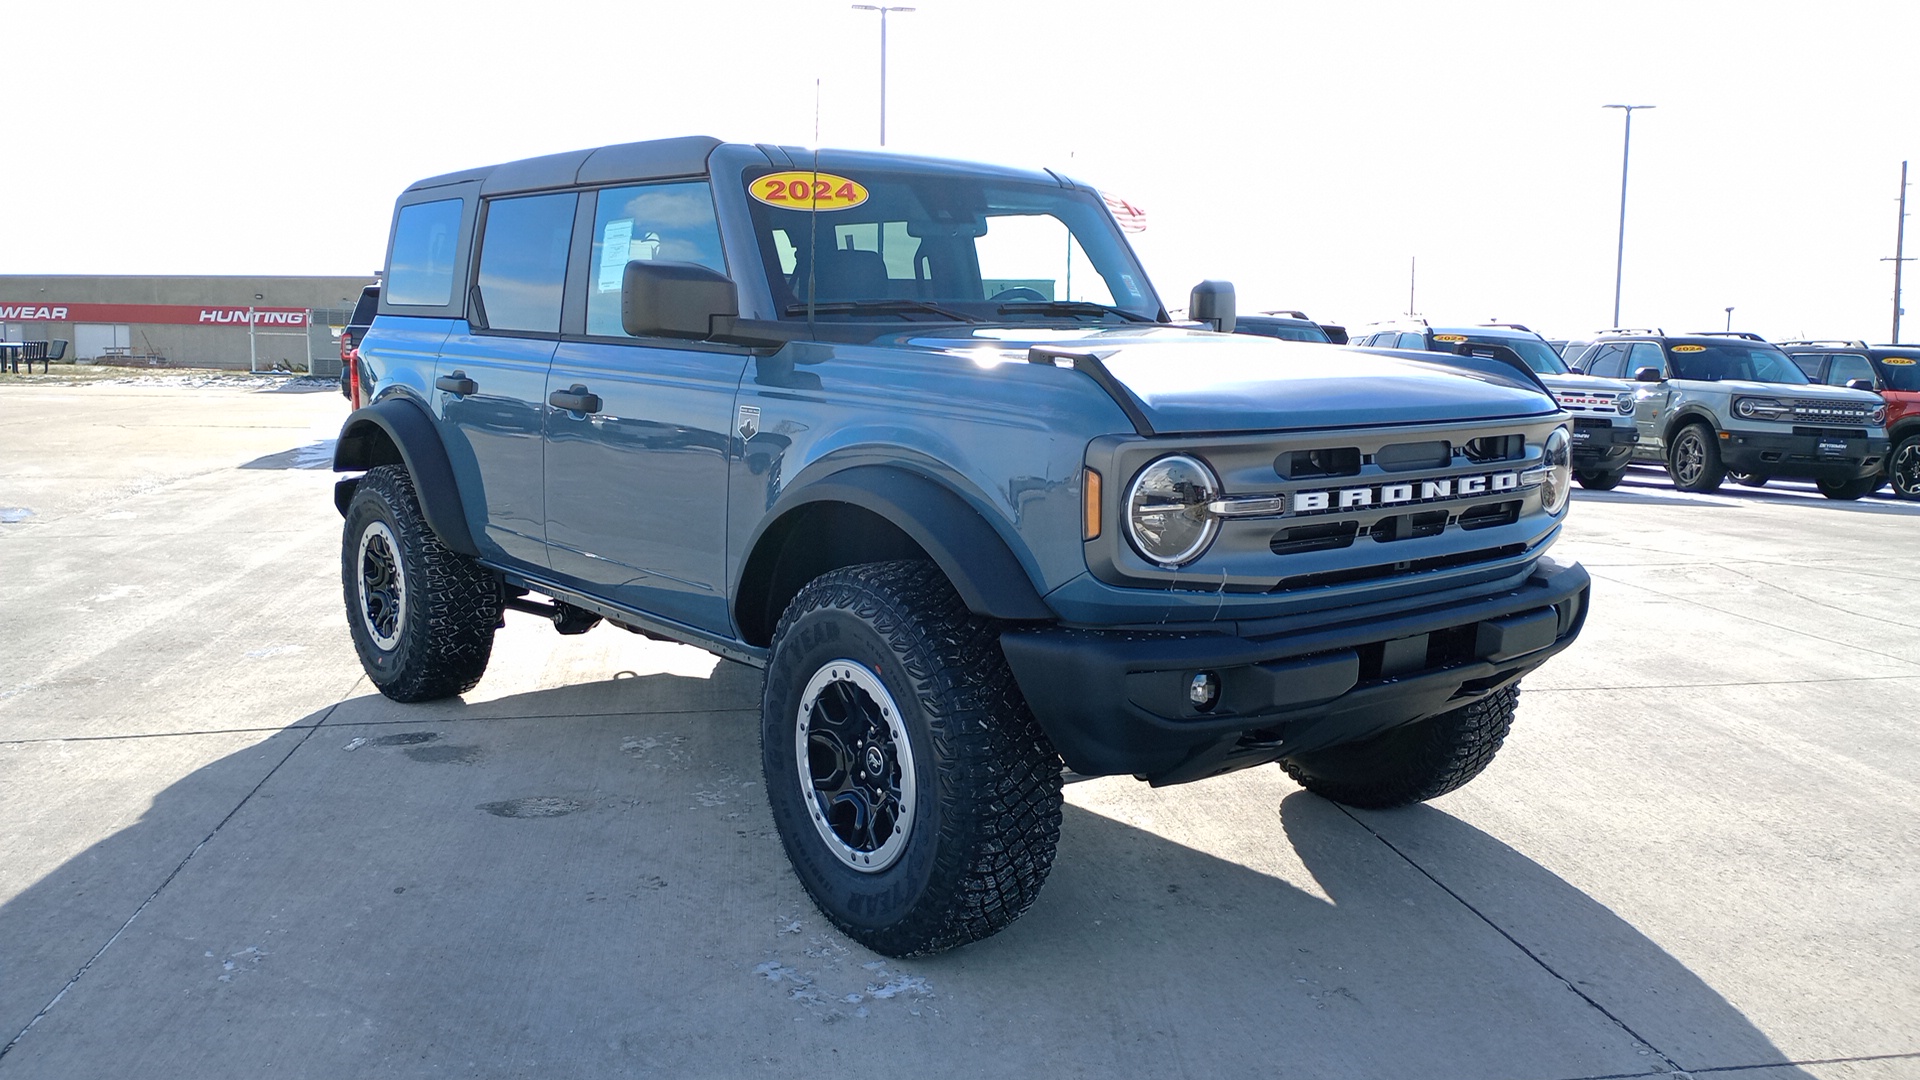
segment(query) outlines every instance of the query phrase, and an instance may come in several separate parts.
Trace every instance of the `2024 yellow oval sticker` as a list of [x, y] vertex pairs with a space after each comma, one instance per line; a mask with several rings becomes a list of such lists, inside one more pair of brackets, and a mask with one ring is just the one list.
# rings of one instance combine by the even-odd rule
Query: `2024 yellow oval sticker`
[[823, 211], [841, 210], [859, 206], [868, 200], [870, 194], [864, 186], [845, 177], [809, 171], [789, 171], [762, 176], [749, 183], [749, 193], [754, 199], [768, 205], [793, 209]]

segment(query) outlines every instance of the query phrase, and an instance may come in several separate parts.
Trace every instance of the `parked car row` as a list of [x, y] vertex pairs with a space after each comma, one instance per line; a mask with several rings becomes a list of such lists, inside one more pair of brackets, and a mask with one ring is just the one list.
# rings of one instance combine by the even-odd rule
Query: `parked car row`
[[1855, 500], [1890, 482], [1901, 498], [1920, 499], [1920, 347], [1869, 345], [1861, 341], [1793, 341], [1776, 344], [1740, 331], [1669, 334], [1658, 328], [1611, 330], [1590, 338], [1556, 343], [1519, 324], [1440, 326], [1416, 320], [1378, 324], [1355, 336], [1352, 344], [1374, 348], [1478, 355], [1531, 369], [1574, 418], [1574, 465], [1582, 486], [1604, 490], [1618, 485], [1631, 462], [1662, 465], [1682, 491], [1714, 491], [1727, 479], [1756, 488], [1777, 477], [1811, 480], [1830, 499]]

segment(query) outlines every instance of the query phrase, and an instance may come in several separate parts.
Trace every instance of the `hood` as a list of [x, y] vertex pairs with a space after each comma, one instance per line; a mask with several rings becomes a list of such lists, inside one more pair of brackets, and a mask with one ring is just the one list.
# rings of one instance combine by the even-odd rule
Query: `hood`
[[1557, 393], [1562, 391], [1595, 395], [1614, 395], [1637, 390], [1637, 384], [1623, 380], [1576, 374], [1553, 374], [1543, 373], [1539, 377], [1549, 388]]
[[1801, 384], [1732, 380], [1706, 381], [1674, 379], [1672, 383], [1743, 395], [1845, 402], [1870, 408], [1883, 402], [1879, 393], [1819, 384]]
[[1121, 391], [1130, 394], [1155, 433], [1177, 434], [1460, 422], [1553, 413], [1558, 407], [1540, 388], [1497, 362], [1414, 352], [1397, 353], [1158, 326], [1089, 331], [983, 327], [964, 338], [914, 338], [914, 345], [976, 354], [986, 339], [1006, 350], [1008, 359], [1025, 360], [1032, 345], [1096, 356]]

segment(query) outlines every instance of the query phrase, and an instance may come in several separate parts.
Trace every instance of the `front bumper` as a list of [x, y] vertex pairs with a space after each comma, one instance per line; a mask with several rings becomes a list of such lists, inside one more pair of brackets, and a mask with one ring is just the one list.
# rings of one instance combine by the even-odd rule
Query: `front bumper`
[[1833, 480], [1849, 480], [1870, 476], [1882, 470], [1889, 450], [1889, 439], [1835, 434], [1758, 434], [1724, 430], [1718, 439], [1722, 462], [1729, 470], [1758, 475]]
[[1637, 427], [1630, 425], [1617, 425], [1602, 419], [1576, 418], [1571, 433], [1572, 438], [1571, 457], [1576, 470], [1612, 471], [1613, 467], [1625, 468], [1640, 437]]
[[[1390, 728], [1451, 710], [1512, 683], [1571, 643], [1583, 627], [1591, 581], [1584, 568], [1541, 559], [1526, 574], [1503, 585], [1298, 616], [1169, 631], [1048, 628], [1007, 630], [1001, 645], [1025, 698], [1069, 768], [1084, 775], [1133, 774], [1162, 785], [1196, 780], [1301, 752], [1370, 737]], [[1209, 672], [1219, 679], [1218, 699], [1209, 709], [1195, 706], [1187, 695], [1194, 677]]]

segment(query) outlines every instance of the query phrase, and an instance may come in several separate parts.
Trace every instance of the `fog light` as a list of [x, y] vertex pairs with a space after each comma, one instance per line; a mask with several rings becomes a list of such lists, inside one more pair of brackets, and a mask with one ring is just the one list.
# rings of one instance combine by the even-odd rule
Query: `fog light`
[[1218, 703], [1220, 691], [1220, 681], [1218, 676], [1211, 672], [1203, 672], [1193, 676], [1189, 689], [1190, 700], [1196, 709], [1203, 712], [1211, 710]]

